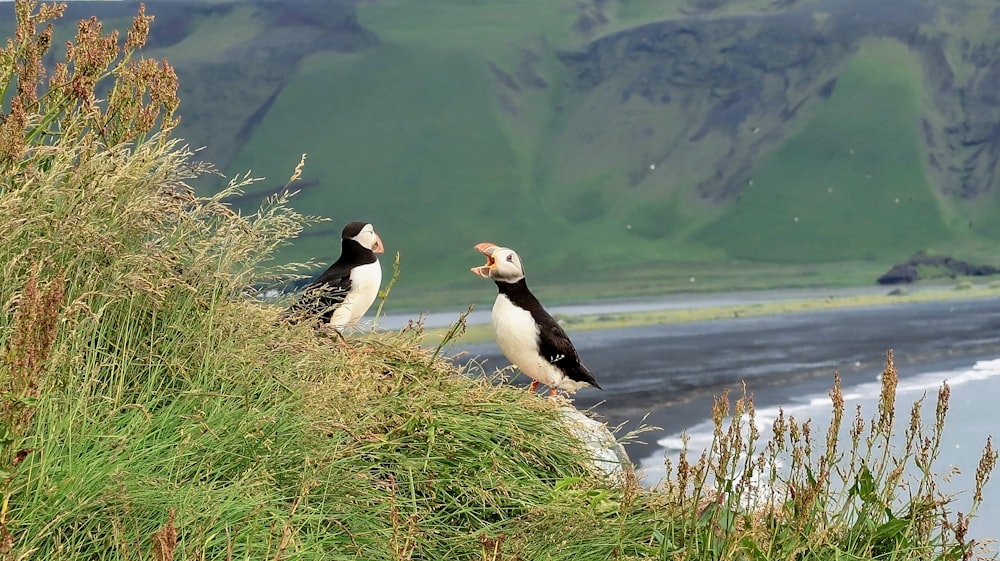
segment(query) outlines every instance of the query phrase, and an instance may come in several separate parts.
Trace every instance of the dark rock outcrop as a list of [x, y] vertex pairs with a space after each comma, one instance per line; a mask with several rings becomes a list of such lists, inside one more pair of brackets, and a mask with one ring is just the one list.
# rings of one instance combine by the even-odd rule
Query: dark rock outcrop
[[[649, 174], [649, 163], [661, 164], [682, 156], [689, 145], [702, 143], [714, 164], [686, 172], [703, 199], [723, 202], [737, 197], [747, 186], [755, 155], [781, 142], [795, 126], [794, 120], [805, 117], [834, 92], [837, 82], [836, 68], [857, 49], [859, 42], [870, 37], [890, 37], [908, 44], [921, 28], [933, 22], [934, 12], [918, 0], [895, 0], [888, 2], [867, 2], [863, 0], [839, 0], [823, 3], [823, 18], [817, 17], [817, 6], [788, 2], [779, 8], [751, 16], [719, 14], [715, 17], [690, 17], [654, 22], [603, 35], [575, 51], [563, 51], [558, 54], [567, 71], [569, 89], [602, 100], [614, 96], [623, 106], [639, 98], [652, 105], [672, 105], [697, 118], [672, 120], [666, 141], [648, 143], [649, 153], [628, 173], [630, 187], [637, 187]], [[713, 1], [688, 4], [696, 13], [711, 12], [723, 4]], [[648, 120], [623, 121], [615, 124], [624, 129], [650, 126]], [[761, 134], [744, 134], [767, 121], [771, 126]]]
[[975, 265], [946, 256], [933, 256], [922, 253], [918, 253], [905, 263], [895, 265], [877, 280], [878, 284], [884, 285], [905, 284], [932, 278], [954, 278], [960, 276], [986, 276], [1000, 273], [1000, 269], [989, 265]]

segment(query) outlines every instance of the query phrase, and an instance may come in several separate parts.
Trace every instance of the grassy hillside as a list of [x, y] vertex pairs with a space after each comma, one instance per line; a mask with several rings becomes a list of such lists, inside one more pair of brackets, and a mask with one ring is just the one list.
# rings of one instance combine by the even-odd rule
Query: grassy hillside
[[811, 121], [776, 151], [759, 162], [739, 200], [721, 218], [698, 232], [696, 238], [706, 244], [725, 248], [727, 254], [738, 257], [795, 262], [827, 260], [890, 260], [955, 240], [948, 228], [947, 209], [925, 178], [919, 129], [923, 79], [917, 59], [902, 45], [885, 41], [863, 45], [840, 75], [832, 95]]
[[[443, 54], [399, 47], [346, 57], [317, 54], [303, 61], [295, 80], [278, 95], [269, 113], [233, 164], [234, 169], [246, 168], [269, 177], [285, 176], [298, 159], [287, 150], [275, 154], [274, 139], [293, 139], [297, 149], [310, 154], [305, 179], [324, 178], [318, 185], [307, 187], [298, 199], [300, 208], [320, 209], [338, 218], [338, 223], [295, 244], [293, 256], [329, 261], [338, 255], [340, 223], [355, 216], [373, 221], [393, 251], [401, 251], [409, 268], [415, 267], [414, 254], [426, 265], [445, 259], [454, 263], [455, 249], [474, 246], [476, 230], [502, 225], [505, 196], [516, 182], [515, 158], [490, 107], [488, 74], [461, 53]], [[421, 107], [396, 102], [399, 84], [408, 84], [409, 94], [420, 100]], [[460, 219], [477, 228], [463, 234], [453, 231]], [[321, 123], [300, 107], [314, 107], [324, 115]], [[368, 71], [373, 65], [384, 69], [377, 74]], [[470, 90], [480, 90], [481, 95], [468, 95]]]
[[[301, 3], [153, 2], [148, 11], [161, 15], [146, 52], [177, 64], [184, 96], [178, 132], [230, 177], [250, 172], [264, 179], [232, 202], [247, 213], [284, 183], [303, 152], [310, 154], [295, 208], [333, 220], [310, 229], [275, 257], [284, 262], [315, 260], [317, 268], [334, 258], [341, 224], [357, 218], [374, 221], [392, 253], [400, 251], [403, 274], [394, 306], [425, 307], [462, 294], [479, 295], [482, 285], [465, 271], [479, 259], [470, 246], [487, 239], [522, 251], [533, 278], [556, 298], [639, 295], [676, 291], [867, 283], [920, 248], [996, 264], [992, 249], [1000, 233], [992, 132], [997, 125], [990, 85], [1000, 78], [988, 62], [1000, 49], [982, 22], [993, 16], [988, 1], [938, 7], [910, 0], [889, 3], [782, 1], [469, 2], [429, 0], [418, 3], [361, 2]], [[121, 2], [86, 3], [122, 26]], [[202, 195], [222, 188], [226, 182], [200, 180]]]
[[[801, 107], [790, 121], [781, 108], [759, 109], [730, 135], [725, 128], [707, 128], [720, 115], [717, 103], [694, 87], [674, 89], [675, 103], [652, 103], [639, 95], [623, 98], [623, 86], [657, 69], [641, 65], [592, 91], [578, 90], [561, 56], [594, 40], [662, 18], [684, 18], [679, 6], [655, 8], [632, 3], [603, 11], [604, 23], [584, 32], [578, 28], [579, 6], [469, 5], [441, 2], [419, 10], [376, 4], [359, 6], [359, 21], [379, 37], [379, 45], [355, 54], [315, 54], [304, 61], [229, 169], [250, 169], [269, 177], [281, 177], [300, 151], [313, 153], [311, 176], [319, 182], [305, 191], [302, 203], [342, 221], [362, 215], [378, 223], [392, 249], [399, 249], [409, 288], [472, 289], [474, 279], [460, 276], [473, 256], [467, 246], [488, 239], [530, 252], [533, 273], [550, 282], [569, 271], [576, 281], [596, 286], [614, 281], [620, 268], [652, 274], [674, 265], [696, 277], [712, 276], [720, 260], [737, 259], [795, 264], [866, 261], [874, 272], [925, 248], [976, 255], [988, 238], [969, 232], [957, 207], [925, 173], [921, 118], [935, 113], [925, 98], [921, 55], [890, 39], [845, 44], [844, 55], [826, 54], [835, 64], [819, 74], [798, 71], [798, 93], [765, 90]], [[285, 258], [329, 260], [335, 249], [328, 241], [335, 224], [285, 250]], [[765, 266], [768, 285], [793, 284], [803, 272]], [[706, 182], [744, 184], [723, 199], [705, 198]], [[719, 17], [739, 18], [742, 13], [776, 8], [749, 5], [717, 13]], [[814, 89], [835, 78], [832, 95], [819, 104]], [[729, 160], [728, 176], [710, 179], [720, 160]], [[755, 30], [750, 26], [737, 34], [751, 41]], [[841, 277], [827, 279], [830, 284], [853, 282]]]
[[[361, 11], [362, 22], [377, 32], [381, 44], [356, 54], [318, 53], [305, 59], [229, 169], [249, 169], [268, 178], [282, 177], [303, 151], [311, 154], [306, 178], [320, 181], [303, 192], [299, 203], [336, 218], [337, 223], [296, 243], [283, 254], [298, 261], [313, 257], [322, 262], [337, 257], [336, 235], [340, 222], [358, 217], [374, 221], [392, 251], [399, 251], [409, 283], [446, 282], [474, 256], [470, 246], [486, 238], [504, 238], [506, 243], [523, 245], [559, 233], [549, 222], [551, 215], [533, 201], [528, 161], [538, 142], [527, 139], [539, 125], [525, 121], [528, 131], [518, 131], [519, 123], [508, 121], [496, 98], [496, 81], [488, 62], [495, 56], [502, 65], [518, 41], [535, 41], [547, 29], [569, 28], [574, 4], [544, 8], [528, 1], [515, 5], [464, 7], [460, 4], [383, 6], [375, 4]], [[544, 249], [558, 247], [554, 241]]]
[[[167, 64], [132, 73], [132, 50], [107, 49], [107, 36], [91, 25], [74, 46], [77, 56], [101, 64], [76, 66], [50, 84], [39, 66], [47, 42], [28, 21], [32, 6], [24, 1], [18, 34], [0, 54], [0, 79], [20, 84], [0, 123], [0, 350], [0, 557], [7, 559], [113, 560], [262, 559], [326, 560], [509, 559], [594, 560], [908, 558], [964, 560], [984, 551], [964, 534], [997, 458], [987, 440], [971, 497], [955, 516], [956, 503], [936, 486], [950, 468], [936, 468], [948, 398], [947, 385], [939, 393], [936, 417], [924, 423], [916, 406], [900, 447], [894, 450], [896, 372], [888, 356], [879, 411], [839, 441], [844, 404], [838, 385], [830, 391], [836, 421], [818, 446], [801, 420], [779, 417], [770, 442], [757, 442], [751, 396], [721, 396], [713, 409], [717, 438], [698, 460], [685, 454], [658, 490], [641, 489], [629, 470], [612, 479], [593, 467], [594, 454], [563, 421], [565, 405], [523, 392], [471, 365], [459, 366], [421, 344], [421, 325], [395, 333], [352, 333], [347, 343], [309, 325], [279, 322], [281, 307], [260, 300], [250, 287], [283, 276], [289, 269], [265, 267], [276, 250], [310, 225], [282, 192], [244, 216], [221, 203], [243, 185], [234, 185], [213, 197], [198, 197], [188, 183], [207, 170], [172, 135], [177, 85]], [[94, 103], [92, 91], [63, 87], [105, 80], [132, 94]], [[128, 43], [131, 48], [145, 37], [140, 18]]]

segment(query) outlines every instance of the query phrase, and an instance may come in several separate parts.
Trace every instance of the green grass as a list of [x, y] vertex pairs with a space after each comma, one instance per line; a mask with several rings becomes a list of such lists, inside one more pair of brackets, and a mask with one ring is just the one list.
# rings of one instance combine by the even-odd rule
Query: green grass
[[[747, 317], [832, 309], [947, 300], [951, 299], [994, 298], [1000, 296], [1000, 283], [974, 283], [969, 280], [962, 280], [955, 284], [932, 286], [915, 291], [905, 290], [895, 294], [888, 287], [883, 293], [852, 296], [838, 296], [832, 295], [820, 298], [811, 298], [747, 304], [695, 307], [671, 310], [606, 314], [587, 314], [557, 318], [569, 324], [568, 331], [616, 328]], [[464, 338], [466, 342], [486, 341], [493, 337], [492, 327], [488, 325], [469, 326]], [[443, 337], [445, 330], [437, 329], [430, 332], [427, 341], [434, 344]]]
[[[778, 286], [788, 288], [828, 288], [866, 285], [886, 271], [886, 267], [876, 262], [793, 264], [776, 264], [747, 261], [689, 261], [659, 253], [650, 253], [648, 266], [619, 268], [587, 260], [583, 255], [579, 264], [567, 259], [562, 268], [552, 271], [535, 271], [534, 262], [547, 256], [521, 253], [529, 270], [528, 277], [533, 292], [547, 305], [584, 302], [593, 298], [605, 300], [654, 297], [682, 293], [701, 294], [740, 290], [766, 290]], [[433, 291], [406, 283], [408, 272], [402, 270], [400, 282], [393, 288], [393, 299], [386, 305], [386, 310], [429, 311], [444, 308], [464, 308], [471, 303], [482, 309], [492, 305], [496, 290], [493, 284], [467, 272], [470, 267], [482, 265], [481, 255], [470, 249], [466, 266], [455, 270], [454, 278]]]
[[393, 4], [370, 3], [359, 6], [359, 19], [379, 32], [389, 42], [403, 44], [423, 44], [434, 43], [483, 56], [505, 56], [496, 48], [509, 49], [524, 45], [523, 41], [534, 41], [543, 34], [561, 44], [578, 37], [573, 32], [572, 27], [576, 18], [581, 12], [580, 4], [571, 0], [555, 0], [544, 4], [527, 0], [514, 0], [502, 3], [484, 1], [438, 0], [430, 3], [420, 4], [399, 3]]
[[[64, 105], [46, 103], [28, 123], [60, 122], [64, 133], [56, 137], [29, 134], [0, 158], [0, 349], [0, 531], [3, 559], [117, 560], [140, 559], [408, 560], [435, 559], [659, 560], [684, 559], [965, 559], [979, 551], [964, 535], [956, 507], [973, 516], [997, 457], [988, 440], [967, 502], [939, 494], [936, 463], [947, 406], [947, 385], [941, 389], [935, 419], [924, 422], [915, 406], [901, 448], [893, 451], [895, 370], [889, 355], [878, 412], [843, 439], [838, 438], [844, 406], [837, 385], [831, 392], [835, 421], [821, 444], [802, 421], [779, 416], [772, 441], [759, 442], [754, 430], [752, 399], [719, 397], [712, 412], [717, 436], [701, 458], [688, 463], [686, 450], [660, 489], [646, 490], [631, 475], [610, 479], [593, 468], [593, 455], [561, 420], [563, 403], [541, 399], [420, 346], [421, 325], [390, 333], [351, 333], [348, 342], [308, 325], [279, 322], [281, 307], [259, 300], [249, 287], [286, 277], [301, 266], [267, 267], [275, 252], [310, 223], [281, 192], [250, 213], [238, 214], [221, 202], [247, 184], [235, 183], [215, 197], [197, 197], [187, 182], [205, 171], [164, 125], [152, 135], [123, 134], [122, 143], [108, 146], [94, 140], [99, 118], [127, 114], [128, 106], [98, 104], [93, 110], [76, 111], [86, 97]], [[10, 60], [39, 61], [32, 32], [24, 28], [0, 58], [3, 79], [28, 79]], [[7, 125], [0, 130], [7, 142], [24, 131]], [[93, 57], [92, 46], [78, 45], [78, 56]], [[27, 117], [15, 104], [10, 120]]]
[[234, 5], [229, 9], [192, 17], [188, 27], [191, 31], [183, 40], [170, 46], [168, 50], [169, 58], [173, 63], [181, 65], [194, 63], [219, 62], [226, 60], [226, 50], [243, 45], [247, 39], [261, 33], [266, 27], [266, 22], [256, 15], [258, 10], [251, 6]]
[[[805, 455], [794, 453], [793, 472], [771, 476], [773, 486], [811, 491], [794, 499], [748, 507], [743, 499], [714, 490], [721, 480], [747, 491], [751, 472], [735, 463], [755, 444], [739, 436], [751, 411], [746, 401], [718, 403], [720, 435], [703, 464], [681, 466], [660, 491], [648, 492], [630, 483], [612, 487], [588, 470], [587, 457], [559, 425], [553, 404], [483, 378], [473, 379], [416, 345], [417, 330], [359, 337], [347, 351], [305, 326], [287, 327], [274, 324], [278, 310], [239, 295], [248, 263], [262, 232], [282, 233], [294, 215], [279, 211], [246, 221], [203, 201], [184, 201], [191, 214], [174, 214], [128, 180], [134, 173], [128, 166], [102, 197], [65, 198], [76, 184], [72, 172], [87, 174], [94, 170], [70, 160], [53, 162], [52, 172], [63, 179], [55, 185], [26, 184], [30, 197], [6, 195], [7, 226], [48, 207], [37, 202], [55, 199], [86, 220], [105, 215], [108, 200], [117, 200], [114, 227], [84, 234], [81, 228], [59, 238], [38, 235], [58, 221], [28, 219], [0, 248], [8, 258], [30, 243], [52, 245], [50, 266], [66, 275], [64, 303], [41, 305], [60, 282], [47, 276], [38, 289], [30, 262], [9, 259], [3, 297], [20, 301], [12, 322], [3, 324], [4, 346], [18, 357], [26, 318], [58, 314], [52, 346], [33, 349], [48, 354], [31, 407], [30, 423], [19, 423], [14, 449], [28, 450], [23, 460], [7, 468], [5, 526], [12, 535], [11, 551], [51, 557], [125, 559], [149, 554], [157, 534], [177, 559], [225, 556], [308, 559], [514, 558], [581, 559], [667, 559], [684, 550], [702, 559], [781, 558], [826, 559], [840, 551], [858, 558], [876, 558], [884, 536], [935, 549], [942, 560], [961, 555], [965, 547], [948, 534], [932, 537], [903, 522], [932, 511], [885, 511], [883, 506], [898, 483], [873, 453], [889, 428], [872, 429], [872, 444], [843, 473], [864, 481], [863, 493], [838, 492], [805, 478]], [[114, 251], [104, 267], [94, 267], [78, 249], [95, 235]], [[776, 455], [805, 446], [800, 436], [784, 435], [768, 445]], [[821, 514], [833, 504], [842, 505], [841, 520], [855, 525], [827, 527]], [[140, 209], [164, 211], [163, 221], [146, 222]], [[742, 534], [716, 532], [739, 518]], [[140, 152], [130, 165], [148, 165], [151, 155]], [[131, 271], [128, 284], [112, 291], [123, 271]], [[730, 428], [721, 410], [736, 407]], [[163, 253], [147, 251], [150, 238]], [[17, 372], [7, 360], [3, 373]]]
[[730, 256], [793, 262], [862, 259], [896, 259], [952, 238], [932, 190], [925, 179], [919, 138], [921, 73], [913, 56], [899, 43], [882, 42], [863, 45], [839, 79], [832, 96], [804, 130], [788, 140], [780, 150], [762, 162], [753, 174], [753, 182], [724, 216], [698, 233], [697, 240], [724, 248]]
[[[596, 8], [571, 1], [494, 3], [430, 0], [421, 4], [371, 2], [358, 5], [358, 22], [378, 40], [355, 52], [315, 51], [292, 64], [282, 57], [245, 57], [260, 32], [294, 32], [271, 11], [236, 5], [191, 19], [187, 39], [148, 54], [167, 57], [184, 68], [181, 133], [232, 177], [248, 171], [267, 179], [248, 188], [260, 194], [282, 185], [303, 152], [310, 155], [304, 179], [311, 182], [293, 203], [301, 211], [333, 218], [279, 251], [278, 262], [314, 260], [318, 269], [336, 257], [339, 227], [356, 217], [373, 221], [404, 265], [399, 305], [426, 308], [478, 289], [465, 272], [479, 258], [470, 246], [486, 239], [523, 252], [531, 275], [564, 299], [662, 294], [678, 290], [728, 290], [800, 286], [820, 262], [841, 263], [816, 276], [817, 282], [866, 284], [917, 249], [926, 249], [992, 264], [1000, 207], [990, 193], [969, 202], [941, 196], [936, 174], [925, 172], [920, 117], [938, 128], [952, 125], [926, 85], [919, 56], [888, 40], [867, 41], [840, 66], [837, 47], [822, 56], [823, 69], [794, 68], [760, 77], [761, 98], [797, 104], [829, 78], [838, 77], [838, 86], [829, 101], [811, 100], [787, 123], [779, 117], [785, 107], [761, 106], [733, 131], [720, 125], [698, 135], [710, 112], [727, 93], [704, 83], [670, 87], [672, 103], [656, 103], [622, 92], [661, 73], [662, 58], [633, 54], [623, 60], [613, 48], [597, 57], [611, 78], [586, 90], [559, 54], [586, 49], [589, 40], [684, 15], [704, 3], [631, 1], [600, 7], [608, 21], [588, 35], [574, 30], [574, 21]], [[926, 36], [946, 38], [947, 55], [954, 59], [959, 34], [983, 43], [990, 4], [978, 2], [944, 8]], [[755, 165], [749, 185], [735, 199], [702, 198], [699, 188], [720, 188], [714, 172], [736, 173], [746, 161]], [[699, 59], [708, 69], [730, 60], [724, 50], [754, 39], [763, 27], [752, 22], [714, 40], [720, 48]], [[771, 2], [723, 2], [701, 22], [783, 9]], [[525, 65], [548, 86], [529, 87], [520, 75]], [[734, 261], [754, 264], [746, 276], [725, 274]], [[513, 89], [495, 76], [492, 65], [519, 83]], [[953, 60], [959, 75], [968, 76], [971, 61]], [[777, 66], [793, 55], [783, 50], [771, 56]], [[266, 107], [259, 124], [253, 128], [251, 114]], [[683, 284], [690, 275], [699, 278], [696, 288]], [[816, 17], [818, 27], [837, 14]], [[773, 131], [771, 144], [757, 141]]]
[[[273, 109], [237, 159], [233, 169], [252, 169], [254, 174], [270, 178], [268, 185], [281, 184], [302, 153], [310, 153], [304, 180], [319, 179], [319, 186], [305, 190], [294, 203], [301, 209], [319, 209], [335, 218], [337, 224], [298, 241], [283, 255], [301, 260], [314, 256], [321, 263], [336, 259], [340, 224], [356, 219], [373, 221], [386, 242], [389, 253], [399, 251], [408, 269], [432, 273], [439, 262], [457, 264], [456, 248], [474, 246], [482, 232], [497, 231], [511, 214], [529, 209], [508, 206], [507, 199], [517, 183], [513, 154], [490, 109], [488, 71], [463, 54], [389, 47], [350, 57], [317, 54], [304, 62], [297, 77], [274, 102]], [[400, 87], [406, 87], [415, 101], [406, 103], [395, 100]], [[325, 118], [321, 122], [296, 108], [316, 107]], [[284, 138], [285, 151], [274, 151], [275, 138]], [[382, 69], [377, 74], [368, 71], [373, 65]], [[476, 227], [459, 229], [464, 224]]]
[[[919, 248], [992, 261], [997, 207], [989, 197], [969, 203], [941, 197], [935, 174], [925, 174], [920, 119], [924, 115], [936, 129], [949, 125], [927, 91], [919, 57], [889, 40], [867, 41], [842, 65], [835, 45], [814, 62], [823, 69], [797, 67], [760, 77], [761, 97], [796, 106], [831, 77], [839, 82], [830, 100], [809, 100], [788, 123], [780, 117], [786, 107], [761, 106], [733, 131], [721, 124], [699, 134], [709, 114], [728, 93], [703, 83], [671, 87], [672, 103], [648, 102], [633, 90], [664, 69], [656, 56], [621, 58], [613, 49], [598, 56], [610, 79], [586, 90], [560, 54], [587, 49], [588, 41], [658, 21], [684, 17], [698, 2], [602, 4], [607, 23], [588, 35], [574, 29], [574, 21], [596, 8], [571, 1], [490, 3], [431, 0], [420, 4], [371, 2], [358, 5], [358, 21], [378, 41], [353, 52], [315, 51], [293, 64], [268, 58], [226, 58], [248, 52], [249, 37], [272, 25], [273, 12], [247, 12], [245, 5], [192, 21], [187, 40], [152, 54], [191, 63], [181, 132], [232, 176], [250, 171], [266, 180], [250, 189], [259, 193], [283, 184], [302, 152], [311, 155], [304, 180], [313, 181], [294, 202], [298, 209], [334, 219], [282, 249], [276, 258], [285, 262], [315, 259], [318, 268], [335, 258], [340, 225], [357, 217], [375, 222], [392, 252], [399, 250], [405, 271], [400, 290], [447, 301], [455, 287], [472, 286], [464, 277], [473, 244], [487, 239], [530, 255], [531, 273], [554, 281], [568, 271], [574, 281], [573, 296], [594, 297], [617, 271], [662, 271], [702, 262], [707, 273], [733, 259], [779, 268], [818, 262], [865, 263], [864, 270], [886, 269]], [[754, 21], [718, 38], [720, 52], [703, 52], [706, 69], [726, 64], [725, 50], [753, 39], [764, 28]], [[753, 164], [752, 183], [735, 198], [704, 198], [699, 189], [720, 189], [715, 172], [738, 175], [748, 161]], [[773, 3], [751, 1], [720, 4], [702, 23], [781, 9]], [[983, 6], [946, 12], [959, 20], [940, 21], [927, 33], [954, 38], [963, 32], [955, 21], [983, 15]], [[248, 121], [273, 95], [277, 95], [255, 129]], [[226, 60], [240, 70], [243, 80], [219, 73]], [[521, 71], [543, 78], [547, 87], [529, 87]], [[751, 281], [734, 277], [729, 289], [761, 283], [767, 275]], [[832, 277], [835, 285], [850, 277], [869, 284], [857, 271]], [[194, 65], [200, 51], [211, 52], [213, 64]], [[784, 50], [771, 56], [778, 67], [793, 55]], [[818, 28], [840, 16], [830, 13], [816, 18]], [[518, 83], [513, 88], [495, 75], [494, 67]], [[661, 294], [678, 288], [669, 279], [658, 288]], [[777, 273], [771, 287], [788, 286]]]

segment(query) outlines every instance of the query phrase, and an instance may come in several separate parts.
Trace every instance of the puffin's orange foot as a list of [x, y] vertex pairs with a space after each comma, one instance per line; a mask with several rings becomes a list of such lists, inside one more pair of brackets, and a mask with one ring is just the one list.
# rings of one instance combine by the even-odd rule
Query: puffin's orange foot
[[345, 352], [349, 352], [353, 350], [352, 349], [341, 332], [338, 330], [334, 329], [334, 333], [336, 334], [336, 338], [339, 344]]
[[529, 388], [529, 392], [532, 393], [536, 392], [539, 385], [539, 381], [533, 380]]
[[375, 352], [374, 348], [370, 346], [366, 346], [354, 347], [343, 338], [339, 338], [338, 342], [342, 349], [347, 353], [355, 353], [370, 354]]
[[553, 400], [554, 400], [557, 394], [557, 389], [555, 388], [550, 388], [548, 392], [548, 399]]

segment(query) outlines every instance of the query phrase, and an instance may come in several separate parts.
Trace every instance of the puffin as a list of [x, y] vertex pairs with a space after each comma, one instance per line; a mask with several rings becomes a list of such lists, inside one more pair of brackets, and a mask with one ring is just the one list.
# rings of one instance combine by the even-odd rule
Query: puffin
[[488, 259], [486, 265], [470, 268], [474, 274], [494, 281], [499, 291], [492, 310], [491, 317], [495, 339], [502, 353], [518, 368], [533, 380], [528, 391], [535, 392], [539, 384], [549, 387], [549, 399], [554, 398], [559, 389], [571, 394], [579, 389], [588, 386], [601, 389], [594, 376], [582, 362], [573, 344], [561, 326], [544, 308], [528, 288], [521, 260], [514, 250], [485, 241], [474, 247]]
[[384, 252], [383, 242], [370, 223], [355, 221], [346, 225], [342, 232], [342, 249], [340, 257], [323, 273], [307, 286], [298, 301], [282, 314], [282, 318], [292, 323], [305, 319], [316, 320], [331, 325], [342, 340], [344, 328], [353, 325], [366, 313], [377, 297], [381, 284], [382, 271], [377, 255]]

